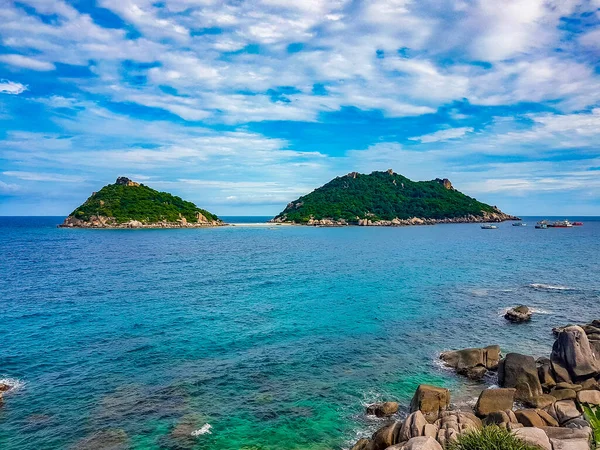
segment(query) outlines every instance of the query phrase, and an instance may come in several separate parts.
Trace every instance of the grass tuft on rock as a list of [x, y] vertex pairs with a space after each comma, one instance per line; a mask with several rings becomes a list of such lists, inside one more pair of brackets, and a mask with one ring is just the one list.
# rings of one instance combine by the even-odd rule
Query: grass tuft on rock
[[515, 436], [510, 431], [494, 426], [488, 426], [481, 429], [463, 434], [459, 436], [457, 441], [450, 443], [446, 445], [446, 450], [541, 450], [540, 447], [530, 444]]

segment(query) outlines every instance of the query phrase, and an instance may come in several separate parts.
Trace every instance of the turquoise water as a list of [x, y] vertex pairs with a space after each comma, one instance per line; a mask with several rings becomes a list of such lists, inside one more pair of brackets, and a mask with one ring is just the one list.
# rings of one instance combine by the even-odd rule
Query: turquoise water
[[[452, 387], [456, 400], [470, 396], [466, 383], [438, 365], [436, 357], [441, 350], [499, 343], [504, 350], [541, 355], [550, 352], [552, 326], [600, 318], [600, 220], [586, 218], [583, 228], [536, 230], [531, 226], [519, 228], [503, 223], [498, 230], [482, 230], [475, 224], [396, 228], [233, 227], [181, 230], [79, 230], [54, 228], [61, 218], [0, 218], [0, 378], [9, 378], [18, 386], [6, 395], [0, 411], [0, 448], [9, 450], [79, 448], [190, 449], [341, 449], [382, 423], [364, 416], [364, 404], [379, 399], [398, 399], [405, 408], [416, 386], [425, 381]], [[523, 302], [539, 311], [530, 324], [510, 325], [500, 316], [503, 309]], [[192, 437], [191, 432], [208, 424], [211, 432]]]

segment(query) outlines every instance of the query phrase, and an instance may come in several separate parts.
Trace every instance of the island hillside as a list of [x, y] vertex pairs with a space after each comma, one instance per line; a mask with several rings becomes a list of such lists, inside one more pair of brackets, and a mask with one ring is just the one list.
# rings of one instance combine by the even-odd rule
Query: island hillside
[[389, 226], [462, 222], [495, 222], [520, 219], [503, 213], [496, 207], [478, 201], [456, 190], [448, 179], [415, 182], [390, 170], [383, 172], [374, 172], [368, 175], [355, 172], [336, 178], [310, 193], [292, 202], [278, 215], [271, 221], [281, 223], [295, 223], [313, 225], [345, 225], [349, 224]]
[[199, 208], [193, 203], [165, 192], [160, 192], [124, 177], [119, 177], [114, 184], [110, 184], [95, 192], [80, 206], [73, 211], [65, 220], [61, 227], [99, 228], [175, 228], [216, 226], [224, 224], [217, 216], [203, 209]]

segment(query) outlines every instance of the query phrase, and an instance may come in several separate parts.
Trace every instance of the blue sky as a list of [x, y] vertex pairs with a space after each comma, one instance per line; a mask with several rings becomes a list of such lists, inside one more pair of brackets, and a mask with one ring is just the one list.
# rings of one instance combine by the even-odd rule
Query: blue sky
[[102, 186], [122, 175], [179, 195], [221, 215], [275, 215], [290, 201], [349, 171], [393, 170], [415, 180], [448, 177], [459, 190], [514, 214], [600, 215], [600, 1], [542, 0], [471, 1], [411, 0], [265, 0], [224, 2], [208, 0], [35, 0], [2, 3], [0, 20], [0, 215], [65, 215]]

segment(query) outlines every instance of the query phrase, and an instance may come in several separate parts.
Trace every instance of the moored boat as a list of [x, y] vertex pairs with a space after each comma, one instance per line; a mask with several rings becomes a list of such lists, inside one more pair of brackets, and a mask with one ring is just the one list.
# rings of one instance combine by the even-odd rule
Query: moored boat
[[483, 229], [497, 229], [498, 227], [496, 225], [488, 224], [482, 224], [481, 227]]
[[575, 221], [577, 222], [573, 222], [572, 225], [575, 226], [583, 226], [583, 222]]
[[527, 226], [527, 223], [521, 222], [514, 222], [516, 223], [512, 223], [512, 226], [518, 227], [522, 227]]
[[547, 225], [548, 227], [555, 228], [568, 228], [573, 226], [573, 224], [566, 219], [561, 221], [556, 221]]
[[547, 221], [543, 220], [538, 222], [537, 223], [535, 226], [536, 229], [546, 229], [548, 228], [548, 224]]

